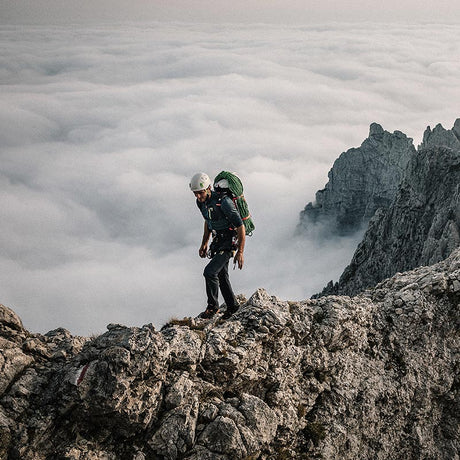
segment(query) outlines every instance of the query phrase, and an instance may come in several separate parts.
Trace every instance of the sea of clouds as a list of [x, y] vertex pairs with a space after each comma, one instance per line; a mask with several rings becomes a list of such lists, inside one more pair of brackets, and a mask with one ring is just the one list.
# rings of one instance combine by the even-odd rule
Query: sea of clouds
[[171, 317], [196, 316], [206, 305], [202, 272], [206, 262], [197, 256], [204, 226], [187, 183], [197, 170], [213, 176], [222, 170], [237, 171], [244, 182], [246, 196], [257, 227], [254, 236], [247, 240], [244, 270], [230, 272], [235, 291], [250, 296], [259, 286], [286, 300], [305, 299], [341, 274], [362, 235], [332, 241], [294, 234], [301, 210], [327, 182], [327, 172], [341, 152], [360, 145], [367, 136], [370, 123], [379, 122], [387, 131], [401, 130], [419, 144], [425, 127], [439, 123], [449, 129], [460, 114], [460, 25], [400, 25], [338, 24], [303, 26], [154, 24], [60, 27], [0, 26], [1, 51], [0, 58], [0, 302], [16, 310], [29, 330], [43, 332], [62, 326], [77, 334], [99, 333], [111, 322], [138, 326], [151, 322], [160, 327]]

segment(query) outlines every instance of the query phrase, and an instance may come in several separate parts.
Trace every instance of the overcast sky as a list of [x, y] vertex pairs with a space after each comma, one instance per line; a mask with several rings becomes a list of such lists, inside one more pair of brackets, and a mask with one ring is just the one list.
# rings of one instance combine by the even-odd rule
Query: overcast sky
[[411, 23], [415, 21], [434, 22], [456, 22], [460, 16], [460, 3], [456, 0], [346, 0], [198, 0], [81, 0], [77, 1], [61, 0], [3, 0], [0, 4], [0, 15], [2, 23], [70, 23], [110, 21], [146, 21], [227, 22], [250, 23], [254, 22], [292, 24], [332, 21], [401, 21]]
[[309, 235], [293, 238], [300, 211], [326, 183], [328, 171], [341, 152], [360, 145], [374, 121], [389, 131], [401, 130], [419, 144], [426, 126], [441, 123], [449, 129], [460, 115], [460, 27], [456, 25], [319, 24], [302, 26], [170, 24], [13, 27], [10, 23], [1, 27], [0, 82], [0, 301], [18, 312], [29, 329], [42, 332], [62, 326], [77, 334], [100, 333], [110, 321], [136, 326], [151, 322], [159, 327], [172, 316], [197, 315], [205, 306], [203, 271], [205, 262], [197, 256], [203, 225], [187, 182], [196, 171], [205, 171], [212, 176], [224, 169], [237, 170], [245, 183], [248, 202], [258, 228], [246, 245], [246, 268], [230, 273], [236, 292], [250, 296], [259, 286], [285, 299], [303, 299], [321, 289], [331, 278], [336, 280], [351, 257], [359, 236], [321, 243]]

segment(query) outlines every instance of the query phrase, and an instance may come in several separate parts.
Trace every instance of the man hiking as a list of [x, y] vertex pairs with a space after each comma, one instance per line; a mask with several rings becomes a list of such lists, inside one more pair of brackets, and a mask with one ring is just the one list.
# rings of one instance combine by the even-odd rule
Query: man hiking
[[[219, 286], [227, 308], [222, 318], [227, 319], [238, 310], [238, 304], [233, 292], [229, 279], [228, 268], [229, 261], [236, 250], [233, 263], [238, 264], [238, 268], [242, 269], [244, 264], [245, 226], [241, 217], [232, 199], [224, 193], [219, 193], [215, 190], [211, 190], [211, 181], [208, 175], [202, 172], [194, 175], [191, 180], [190, 187], [196, 198], [196, 202], [205, 220], [203, 236], [199, 252], [200, 258], [205, 258], [208, 254], [208, 244], [211, 234], [213, 237], [210, 249], [211, 260], [205, 268], [204, 273], [207, 297], [207, 309], [198, 316], [207, 319], [212, 317], [219, 311], [218, 296]], [[228, 189], [228, 183], [220, 183], [214, 185], [216, 189]]]

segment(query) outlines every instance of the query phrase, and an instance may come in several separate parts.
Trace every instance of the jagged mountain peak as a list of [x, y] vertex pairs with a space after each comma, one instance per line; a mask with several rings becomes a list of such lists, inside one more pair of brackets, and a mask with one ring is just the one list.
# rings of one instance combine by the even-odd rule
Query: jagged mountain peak
[[370, 124], [369, 137], [372, 137], [377, 135], [381, 135], [385, 132], [382, 126], [379, 124], [375, 122], [374, 122]]
[[455, 150], [460, 150], [460, 117], [455, 122], [453, 128], [447, 131], [441, 124], [437, 124], [433, 130], [428, 126], [425, 131], [423, 136], [423, 140], [418, 149], [424, 149], [432, 147], [446, 147], [451, 148]]
[[412, 141], [412, 139], [407, 137], [402, 131], [396, 130], [392, 133], [386, 130], [377, 122], [370, 123], [370, 125], [368, 138], [363, 141], [365, 142], [372, 138], [376, 138], [381, 141], [385, 135], [390, 138], [393, 137], [404, 139], [408, 139], [408, 140]]
[[[441, 125], [437, 125], [434, 130], [425, 132], [425, 142], [411, 158], [406, 167], [405, 173], [390, 205], [379, 209], [371, 220], [365, 234], [350, 263], [345, 269], [337, 283], [330, 282], [319, 295], [339, 294], [354, 295], [399, 271], [405, 271], [421, 265], [429, 265], [444, 259], [456, 248], [460, 245], [460, 145], [456, 147], [457, 138], [453, 130], [445, 130]], [[455, 126], [460, 126], [458, 119]]]
[[364, 140], [360, 147], [350, 149], [340, 155], [335, 162], [328, 174], [328, 181], [324, 188], [316, 193], [316, 201], [308, 203], [301, 213], [298, 228], [299, 233], [309, 232], [311, 228], [317, 225], [325, 226], [321, 233], [322, 237], [347, 234], [355, 232], [365, 226], [378, 208], [390, 206], [409, 160], [415, 153], [412, 139], [399, 131], [392, 133], [385, 130], [378, 123], [371, 123], [369, 133], [369, 137]]

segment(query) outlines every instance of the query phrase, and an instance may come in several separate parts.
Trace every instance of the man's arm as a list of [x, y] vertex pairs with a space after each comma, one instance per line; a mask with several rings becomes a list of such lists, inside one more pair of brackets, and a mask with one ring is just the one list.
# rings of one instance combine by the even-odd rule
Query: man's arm
[[205, 258], [207, 254], [208, 240], [209, 242], [210, 234], [211, 234], [208, 227], [206, 220], [204, 223], [204, 228], [202, 241], [201, 245], [199, 249], [199, 255], [201, 258]]
[[238, 265], [238, 269], [242, 269], [244, 264], [244, 255], [245, 237], [246, 235], [245, 228], [244, 224], [237, 228], [237, 251], [234, 258], [234, 262], [239, 264]]

